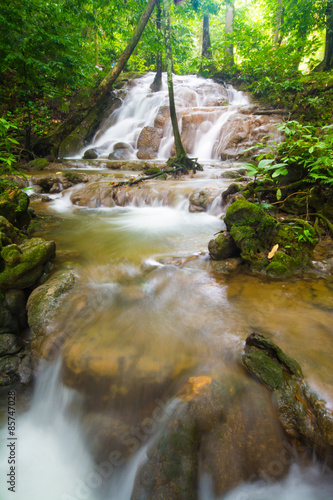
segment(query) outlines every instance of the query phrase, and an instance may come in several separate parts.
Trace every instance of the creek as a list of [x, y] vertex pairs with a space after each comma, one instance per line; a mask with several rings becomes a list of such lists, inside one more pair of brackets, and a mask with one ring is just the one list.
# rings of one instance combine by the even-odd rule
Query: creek
[[[208, 241], [223, 228], [220, 194], [232, 182], [220, 176], [231, 167], [230, 161], [220, 161], [221, 155], [236, 157], [241, 149], [268, 131], [261, 123], [247, 134], [235, 134], [241, 125], [258, 121], [245, 95], [191, 76], [176, 80], [176, 94], [183, 118], [196, 112], [196, 136], [182, 124], [182, 135], [188, 137], [187, 150], [203, 161], [204, 170], [195, 175], [174, 180], [150, 180], [141, 188], [131, 188], [121, 205], [101, 203], [94, 186], [89, 199], [82, 195], [82, 203], [73, 203], [87, 187], [79, 185], [52, 197], [51, 203], [32, 202], [33, 209], [48, 217], [45, 227], [38, 235], [55, 241], [57, 246], [56, 269], [73, 269], [77, 282], [52, 327], [64, 336], [63, 348], [56, 359], [41, 363], [32, 396], [18, 393], [22, 401], [17, 418], [18, 453], [17, 490], [14, 496], [5, 483], [0, 485], [0, 500], [130, 500], [136, 475], [149, 450], [165, 432], [177, 409], [180, 391], [189, 378], [218, 374], [226, 379], [244, 376], [239, 364], [245, 339], [253, 331], [265, 333], [290, 355], [298, 360], [310, 385], [333, 407], [333, 278], [324, 268], [311, 270], [305, 276], [286, 280], [271, 279], [242, 271], [224, 274], [217, 271], [207, 255]], [[125, 169], [114, 171], [105, 169], [105, 159], [120, 141], [130, 145], [130, 161], [137, 157], [139, 133], [146, 127], [153, 127], [161, 108], [165, 105], [166, 89], [156, 94], [149, 93], [152, 74], [132, 86], [122, 106], [96, 136], [92, 146], [102, 147], [101, 157], [93, 162], [75, 159], [63, 165], [92, 175], [91, 183], [102, 187], [134, 175]], [[316, 461], [295, 458], [287, 475], [277, 482], [273, 476], [241, 484], [224, 495], [218, 495], [219, 500], [325, 500], [333, 498], [333, 475]], [[214, 194], [205, 212], [189, 212], [190, 194], [206, 190]], [[198, 500], [215, 500], [211, 477], [198, 469]], [[5, 407], [7, 390], [1, 389], [2, 419], [0, 462], [1, 470], [7, 470]], [[165, 120], [153, 161], [168, 157], [173, 147]], [[131, 438], [130, 451], [118, 437], [122, 433]], [[244, 410], [253, 415], [259, 410], [250, 404]], [[234, 123], [233, 140], [227, 139]], [[152, 425], [145, 426], [147, 417]]]

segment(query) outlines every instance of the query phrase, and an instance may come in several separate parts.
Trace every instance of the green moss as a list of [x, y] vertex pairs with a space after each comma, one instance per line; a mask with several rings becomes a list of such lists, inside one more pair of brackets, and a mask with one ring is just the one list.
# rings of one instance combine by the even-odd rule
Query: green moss
[[148, 175], [153, 175], [158, 173], [161, 172], [161, 169], [157, 167], [151, 167], [149, 168], [144, 172]]
[[29, 170], [40, 171], [44, 169], [50, 163], [44, 158], [37, 158], [29, 162], [28, 166]]
[[29, 197], [23, 192], [17, 188], [12, 188], [5, 191], [0, 194], [0, 216], [4, 217], [12, 224], [19, 227], [22, 227], [30, 222], [30, 215], [28, 212], [29, 201]]
[[279, 262], [272, 262], [267, 266], [266, 270], [267, 274], [273, 277], [278, 277], [287, 276], [291, 273], [287, 266]]
[[280, 365], [276, 363], [263, 351], [256, 350], [248, 354], [244, 354], [243, 361], [246, 367], [257, 376], [264, 385], [270, 388], [275, 389], [282, 387], [284, 383], [284, 379], [283, 370]]

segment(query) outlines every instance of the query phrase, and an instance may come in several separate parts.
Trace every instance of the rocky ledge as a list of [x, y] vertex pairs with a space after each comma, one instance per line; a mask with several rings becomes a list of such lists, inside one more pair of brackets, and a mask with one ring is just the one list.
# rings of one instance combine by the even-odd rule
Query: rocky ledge
[[0, 386], [8, 385], [19, 380], [23, 384], [29, 383], [32, 377], [33, 366], [29, 340], [25, 339], [27, 325], [26, 302], [32, 290], [46, 280], [52, 267], [51, 262], [55, 255], [55, 243], [38, 238], [28, 239], [25, 233], [31, 220], [29, 209], [29, 197], [19, 189], [11, 188], [0, 193]]

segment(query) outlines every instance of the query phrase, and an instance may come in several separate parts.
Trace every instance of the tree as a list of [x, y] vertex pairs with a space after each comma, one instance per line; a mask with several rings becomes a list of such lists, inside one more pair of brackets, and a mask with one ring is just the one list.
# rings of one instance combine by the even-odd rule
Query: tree
[[[161, 90], [162, 84], [162, 52], [159, 47], [157, 51], [156, 58], [156, 74], [153, 82], [151, 86], [151, 89], [155, 92]], [[161, 7], [161, 0], [157, 0], [156, 6], [157, 10], [156, 22], [157, 36], [159, 36], [161, 29], [161, 16], [162, 12]]]
[[[176, 152], [176, 159], [169, 159], [168, 166], [178, 169], [184, 172], [191, 170], [195, 171], [203, 168], [194, 160], [190, 159], [187, 155], [181, 140], [176, 112], [174, 96], [173, 79], [172, 73], [173, 65], [171, 38], [171, 23], [170, 4], [169, 0], [163, 0], [163, 13], [164, 29], [165, 49], [165, 53], [167, 72], [167, 76], [169, 100], [170, 113], [174, 136]], [[176, 1], [179, 3], [180, 0]]]
[[225, 63], [225, 67], [229, 69], [234, 66], [234, 50], [233, 43], [231, 37], [234, 30], [234, 24], [235, 10], [233, 0], [228, 0], [226, 5], [225, 24], [226, 46]]
[[119, 76], [138, 43], [146, 25], [155, 6], [157, 0], [149, 0], [142, 14], [131, 39], [115, 65], [109, 72], [88, 99], [83, 101], [76, 111], [61, 125], [53, 135], [37, 142], [34, 146], [34, 151], [39, 155], [43, 156], [51, 154], [56, 158], [58, 157], [59, 149], [62, 142], [92, 111], [95, 107], [100, 105], [104, 101], [111, 90], [114, 83]]
[[325, 52], [323, 61], [313, 70], [316, 71], [327, 71], [333, 69], [333, 0], [328, 0], [326, 6], [325, 14], [326, 22], [326, 27], [325, 48]]

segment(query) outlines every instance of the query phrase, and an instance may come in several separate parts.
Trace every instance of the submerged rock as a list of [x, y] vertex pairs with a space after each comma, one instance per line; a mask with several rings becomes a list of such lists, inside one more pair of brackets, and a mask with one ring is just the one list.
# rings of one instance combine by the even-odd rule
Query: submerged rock
[[189, 212], [205, 212], [217, 196], [216, 190], [206, 188], [206, 189], [194, 192], [190, 196], [189, 200], [190, 204], [189, 208]]
[[321, 400], [315, 393], [311, 391], [305, 380], [300, 366], [297, 362], [282, 351], [278, 346], [268, 339], [258, 334], [254, 333], [247, 338], [243, 358], [243, 363], [250, 373], [254, 374], [264, 385], [273, 391], [280, 421], [287, 435], [291, 438], [295, 439], [315, 451], [320, 459], [333, 466], [333, 414], [326, 406], [325, 401]]
[[137, 474], [131, 500], [166, 498], [169, 500], [198, 499], [198, 479], [204, 474], [211, 478], [215, 495], [220, 496], [233, 488], [241, 482], [265, 477], [274, 480], [282, 476], [287, 470], [286, 450], [283, 441], [283, 433], [274, 410], [271, 404], [269, 394], [254, 382], [240, 374], [234, 373], [215, 377], [207, 376], [191, 377], [179, 394], [179, 402], [162, 435], [149, 451], [147, 460]]

